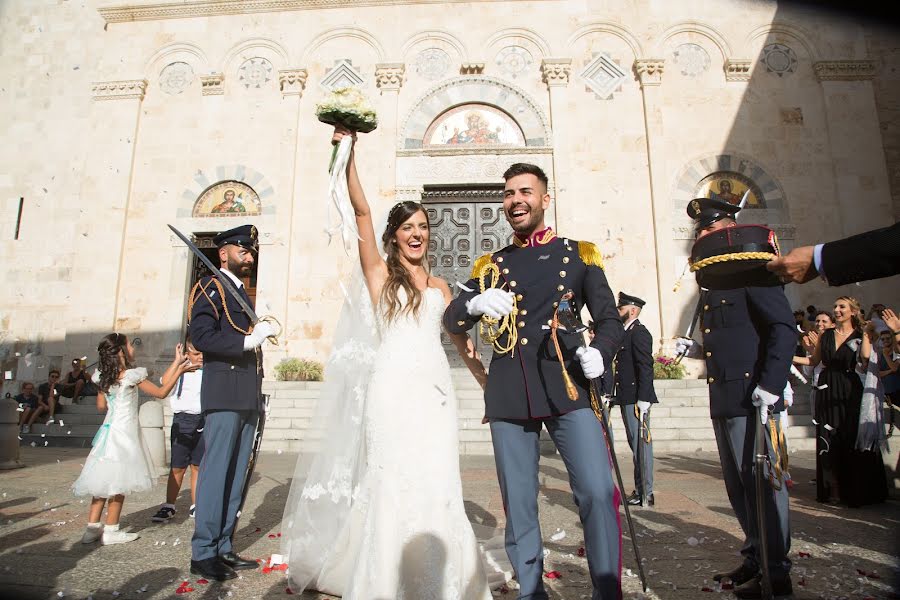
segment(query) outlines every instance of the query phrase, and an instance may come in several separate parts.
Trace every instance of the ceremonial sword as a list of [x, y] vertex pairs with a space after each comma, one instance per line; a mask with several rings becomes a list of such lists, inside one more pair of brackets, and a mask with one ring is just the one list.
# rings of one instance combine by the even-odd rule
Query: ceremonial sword
[[[601, 414], [597, 415], [603, 429], [612, 464], [615, 472], [624, 510], [643, 591], [647, 592], [648, 588], [631, 516], [627, 501], [624, 498], [624, 486], [614, 447], [612, 440], [608, 414], [601, 406]], [[574, 300], [574, 294], [571, 290], [567, 290], [560, 299], [556, 313], [561, 327], [565, 333], [574, 334], [582, 334], [587, 328], [581, 321]], [[589, 380], [591, 388], [590, 392], [599, 400], [601, 396], [598, 384], [599, 378]], [[587, 346], [583, 337], [579, 336], [582, 346]]]

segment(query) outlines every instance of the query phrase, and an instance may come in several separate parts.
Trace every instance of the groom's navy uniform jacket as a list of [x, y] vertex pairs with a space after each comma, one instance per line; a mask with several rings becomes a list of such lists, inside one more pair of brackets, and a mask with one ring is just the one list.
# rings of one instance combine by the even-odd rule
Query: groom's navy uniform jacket
[[[591, 243], [560, 238], [548, 227], [525, 240], [514, 239], [514, 243], [495, 253], [482, 256], [475, 262], [472, 277], [465, 285], [470, 291], [463, 291], [449, 305], [444, 316], [444, 326], [450, 333], [464, 333], [478, 323], [479, 319], [468, 314], [465, 303], [479, 293], [478, 275], [486, 263], [493, 262], [500, 269], [503, 288], [516, 294], [518, 339], [512, 352], [493, 354], [485, 395], [486, 417], [502, 419], [536, 419], [556, 416], [591, 406], [587, 382], [575, 352], [582, 344], [581, 334], [571, 335], [559, 330], [558, 338], [566, 368], [579, 392], [577, 401], [568, 399], [558, 358], [550, 334], [549, 326], [560, 298], [565, 291], [573, 290], [577, 307], [587, 305], [595, 325], [595, 337], [591, 345], [601, 352], [605, 367], [609, 369], [624, 334], [614, 298], [606, 279], [599, 250]], [[505, 334], [499, 341], [503, 343], [508, 340]]]

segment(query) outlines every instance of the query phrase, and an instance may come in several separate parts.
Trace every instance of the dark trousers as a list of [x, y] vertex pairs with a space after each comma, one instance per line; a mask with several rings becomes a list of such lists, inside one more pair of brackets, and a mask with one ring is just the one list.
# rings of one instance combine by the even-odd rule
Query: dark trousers
[[237, 411], [220, 410], [207, 412], [203, 434], [204, 454], [201, 462], [196, 491], [195, 528], [191, 543], [193, 560], [203, 560], [232, 551], [231, 538], [235, 524], [259, 415], [258, 411], [245, 410]]
[[[648, 498], [653, 492], [653, 450], [652, 437], [650, 442], [646, 441], [650, 425], [650, 409], [646, 414], [644, 420], [646, 431], [640, 432], [642, 428], [636, 414], [636, 404], [624, 404], [620, 407], [626, 431], [627, 440], [633, 454], [634, 477], [635, 489], [642, 498]], [[641, 444], [639, 453], [637, 443]]]
[[[755, 569], [759, 569], [759, 534], [756, 505], [756, 485], [754, 459], [755, 428], [758, 423], [758, 417], [712, 418], [724, 480], [729, 500], [745, 536], [745, 542], [741, 550], [745, 564]], [[773, 578], [788, 576], [792, 562], [786, 557], [790, 549], [789, 500], [787, 485], [782, 485], [780, 490], [776, 490], [767, 484], [765, 494], [765, 522], [770, 573]], [[767, 433], [766, 444], [770, 461], [775, 464], [774, 453]]]
[[579, 409], [559, 417], [543, 420], [491, 420], [492, 438], [499, 481], [507, 520], [505, 540], [507, 554], [515, 570], [520, 589], [519, 599], [547, 600], [548, 596], [543, 585], [543, 550], [538, 513], [538, 491], [539, 441], [542, 425], [546, 427], [565, 464], [574, 498], [584, 530], [585, 547], [593, 589], [593, 600], [616, 600], [620, 598], [621, 545], [622, 539], [618, 508], [621, 498], [613, 483], [610, 459], [603, 449], [606, 445], [600, 423], [590, 409]]

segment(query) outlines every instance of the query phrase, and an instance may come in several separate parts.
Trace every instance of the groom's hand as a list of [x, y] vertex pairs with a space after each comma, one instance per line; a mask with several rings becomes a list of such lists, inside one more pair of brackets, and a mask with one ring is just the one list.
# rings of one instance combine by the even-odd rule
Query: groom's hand
[[483, 314], [495, 319], [499, 319], [511, 313], [513, 309], [513, 293], [496, 288], [489, 288], [482, 293], [475, 296], [470, 300], [466, 304], [468, 314], [474, 317], [481, 317]]
[[585, 346], [580, 348], [576, 351], [576, 355], [579, 361], [585, 375], [588, 379], [595, 379], [601, 377], [605, 371], [603, 358], [599, 350], [591, 346]]

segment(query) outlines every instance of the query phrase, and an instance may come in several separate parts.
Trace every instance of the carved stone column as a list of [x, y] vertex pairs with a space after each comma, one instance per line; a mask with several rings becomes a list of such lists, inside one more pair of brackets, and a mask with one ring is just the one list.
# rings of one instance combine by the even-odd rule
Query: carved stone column
[[375, 75], [377, 85], [381, 92], [378, 110], [379, 128], [371, 135], [375, 140], [377, 147], [367, 159], [368, 164], [378, 165], [375, 179], [379, 185], [380, 196], [386, 204], [392, 205], [395, 201], [396, 189], [399, 184], [396, 179], [398, 120], [398, 110], [399, 94], [403, 84], [405, 75], [405, 63], [383, 63], [376, 65]]
[[575, 112], [571, 106], [571, 98], [568, 87], [570, 77], [572, 60], [568, 58], [544, 58], [541, 64], [542, 79], [548, 89], [553, 146], [553, 172], [550, 177], [555, 187], [555, 194], [552, 211], [557, 230], [563, 233], [572, 226], [577, 216], [577, 207], [574, 202], [569, 205], [567, 195], [572, 153], [577, 150], [572, 147], [570, 118]]
[[656, 262], [657, 304], [661, 341], [678, 334], [668, 329], [669, 323], [677, 322], [676, 314], [679, 309], [671, 295], [674, 268], [671, 258], [674, 253], [671, 231], [671, 210], [668, 202], [667, 185], [665, 181], [665, 152], [663, 146], [663, 123], [662, 110], [658, 100], [658, 89], [661, 84], [665, 65], [664, 59], [650, 58], [635, 60], [634, 69], [638, 77], [642, 95], [647, 146], [647, 155], [650, 196], [649, 200], [653, 222], [655, 264]]
[[130, 202], [135, 150], [139, 130], [142, 102], [147, 89], [147, 81], [140, 79], [97, 82], [90, 85], [93, 101], [90, 113], [90, 134], [86, 144], [91, 151], [85, 165], [79, 197], [91, 208], [82, 212], [77, 225], [73, 251], [78, 258], [72, 264], [72, 281], [79, 283], [71, 287], [67, 325], [67, 345], [80, 348], [96, 347], [100, 337], [114, 330], [129, 333], [126, 327], [117, 327], [117, 312], [122, 292], [121, 286], [123, 257], [119, 251], [128, 233], [127, 215]]

